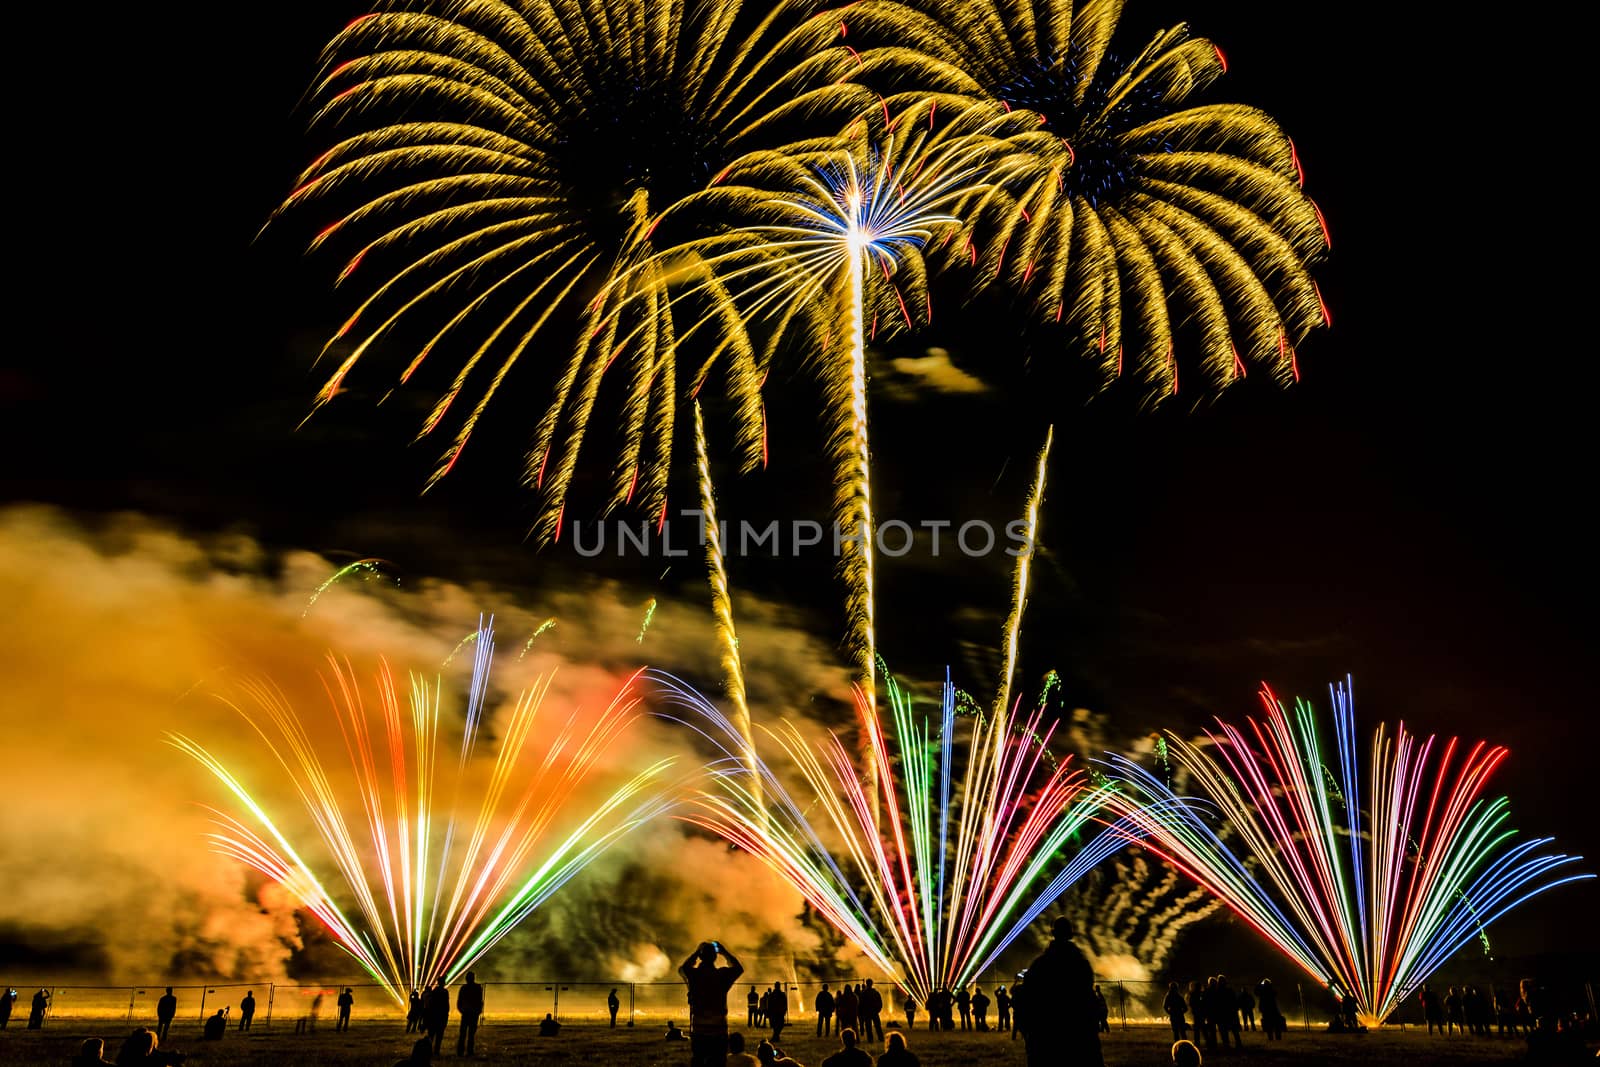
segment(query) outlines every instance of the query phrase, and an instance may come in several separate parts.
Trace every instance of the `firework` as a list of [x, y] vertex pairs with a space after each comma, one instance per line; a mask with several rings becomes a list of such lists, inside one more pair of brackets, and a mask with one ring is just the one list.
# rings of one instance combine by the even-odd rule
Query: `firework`
[[[352, 667], [331, 656], [324, 682], [342, 744], [324, 745], [280, 690], [263, 681], [242, 685], [247, 706], [234, 705], [287, 777], [288, 791], [298, 798], [317, 834], [297, 845], [284, 819], [270, 814], [268, 797], [201, 743], [181, 734], [169, 734], [168, 742], [200, 763], [238, 803], [240, 815], [215, 809], [211, 847], [279, 884], [325, 927], [334, 940], [396, 1001], [440, 978], [451, 982], [615, 840], [664, 809], [658, 782], [670, 759], [648, 766], [595, 804], [582, 800], [605, 753], [639, 715], [631, 679], [600, 716], [556, 718], [543, 707], [551, 682], [544, 678], [518, 697], [504, 722], [496, 722], [497, 752], [481, 739], [493, 652], [493, 630], [484, 626], [474, 643], [474, 664], [458, 756], [452, 762], [444, 748], [452, 729], [441, 710], [442, 684], [411, 676], [408, 707], [386, 662], [375, 672], [375, 690], [363, 690]], [[315, 852], [323, 853], [344, 885], [332, 890]]]
[[1495, 920], [1537, 894], [1592, 875], [1572, 871], [1579, 858], [1542, 852], [1550, 838], [1515, 841], [1506, 799], [1485, 796], [1488, 779], [1508, 754], [1504, 747], [1416, 738], [1402, 725], [1376, 730], [1365, 779], [1359, 766], [1349, 683], [1332, 688], [1337, 763], [1325, 766], [1321, 724], [1309, 703], [1298, 701], [1292, 718], [1271, 691], [1263, 687], [1264, 720], [1249, 719], [1243, 729], [1219, 720], [1218, 732], [1209, 734], [1216, 756], [1173, 735], [1167, 751], [1201, 797], [1215, 807], [1242, 852], [1235, 853], [1193, 804], [1180, 802], [1160, 779], [1119, 756], [1109, 761], [1125, 791], [1115, 806], [1148, 837], [1146, 845], [1185, 871], [1338, 996], [1353, 995], [1364, 1017], [1380, 1023], [1436, 969]]
[[[365, 558], [341, 567], [321, 583], [314, 591], [302, 612], [302, 617], [307, 616], [322, 595], [335, 585], [351, 577], [360, 577], [364, 582], [379, 577], [388, 577], [385, 573], [385, 569], [393, 565], [386, 560], [375, 558]], [[398, 578], [391, 578], [396, 583], [400, 582]]]
[[[1053, 426], [1047, 433], [1045, 442], [1037, 459], [1034, 482], [1025, 512], [1026, 543], [1022, 552], [1018, 554], [1011, 610], [1005, 625], [1002, 647], [1003, 662], [1001, 682], [992, 713], [997, 717], [1005, 715], [1010, 705], [1010, 690], [1016, 663], [1019, 632], [1027, 600], [1032, 560], [1037, 547], [1040, 513], [1044, 493], [1049, 455], [1053, 439]], [[1053, 686], [1048, 685], [1041, 697], [1041, 703]]]
[[1320, 213], [1302, 189], [1303, 176], [1294, 146], [1275, 121], [1259, 109], [1231, 103], [1188, 103], [1227, 69], [1221, 50], [1180, 24], [1121, 57], [1112, 48], [1122, 3], [1093, 0], [863, 0], [845, 12], [852, 35], [880, 46], [863, 51], [864, 64], [902, 79], [1000, 100], [1043, 116], [1049, 136], [1027, 135], [984, 205], [989, 225], [979, 266], [985, 279], [998, 277], [1031, 294], [1042, 317], [1066, 323], [1098, 359], [1107, 381], [1130, 366], [1147, 376], [1157, 397], [1177, 392], [1177, 325], [1191, 321], [1206, 380], [1224, 386], [1259, 365], [1281, 381], [1297, 374], [1294, 344], [1329, 318], [1309, 268], [1329, 244]]
[[[706, 736], [722, 754], [708, 765], [708, 783], [679, 810], [679, 817], [715, 833], [764, 862], [886, 974], [894, 975], [921, 1000], [936, 987], [958, 988], [974, 979], [1067, 888], [1130, 838], [1130, 825], [1101, 829], [1094, 820], [1106, 793], [1063, 759], [1052, 767], [1043, 758], [1053, 728], [1043, 723], [1043, 706], [1022, 718], [1021, 729], [1007, 732], [1002, 721], [978, 716], [958, 743], [955, 689], [946, 681], [936, 723], [915, 711], [909, 694], [885, 673], [888, 727], [857, 690], [857, 711], [878, 796], [856, 764], [863, 756], [833, 733], [814, 745], [790, 722], [757, 730], [781, 757], [776, 763], [758, 755], [752, 774], [748, 749], [736, 725], [702, 696], [669, 676], [658, 676], [671, 710], [661, 712]], [[792, 792], [775, 766], [801, 784]]]
[[524, 659], [532, 648], [535, 642], [544, 634], [555, 627], [558, 619], [552, 616], [542, 621], [535, 629], [526, 640], [518, 657], [518, 661]]
[[1026, 124], [1003, 111], [951, 96], [925, 96], [883, 102], [883, 121], [854, 121], [843, 136], [811, 148], [751, 153], [732, 164], [713, 188], [686, 199], [678, 211], [741, 221], [745, 224], [692, 244], [695, 260], [671, 271], [694, 298], [709, 297], [714, 309], [690, 329], [724, 325], [728, 307], [738, 309], [740, 326], [721, 344], [748, 346], [743, 322], [769, 319], [768, 356], [792, 329], [804, 330], [820, 349], [816, 360], [828, 410], [828, 448], [834, 464], [834, 505], [853, 655], [868, 704], [874, 703], [873, 542], [875, 537], [870, 485], [866, 346], [869, 339], [903, 321], [909, 328], [928, 300], [923, 248], [936, 237], [950, 242], [962, 233], [958, 207], [978, 195], [990, 158], [1004, 147], [1003, 133]]
[[[365, 296], [327, 345], [339, 362], [315, 400], [319, 408], [340, 392], [359, 360], [381, 342], [409, 350], [398, 382], [409, 382], [436, 349], [462, 353], [458, 367], [418, 434], [451, 433], [430, 485], [452, 468], [491, 401], [519, 362], [558, 325], [573, 340], [536, 433], [526, 477], [547, 494], [538, 529], [546, 537], [558, 531], [560, 509], [605, 373], [615, 365], [623, 375], [622, 444], [611, 482], [615, 501], [641, 497], [652, 513], [664, 507], [675, 408], [681, 393], [676, 338], [652, 237], [660, 214], [745, 152], [782, 143], [776, 133], [834, 132], [874, 99], [846, 78], [858, 62], [836, 39], [839, 23], [799, 2], [747, 13], [738, 0], [533, 0], [515, 5], [436, 5], [426, 0], [401, 0], [351, 23], [325, 49], [322, 71], [310, 91], [314, 129], [330, 131], [331, 146], [307, 168], [279, 213], [315, 203], [334, 215], [311, 246], [348, 249], [340, 284], [360, 284]], [[749, 463], [758, 452], [761, 368], [734, 360], [722, 376], [741, 413], [741, 447]], [[711, 368], [701, 367], [691, 383], [698, 390]], [[453, 413], [463, 397], [474, 397], [464, 416]]]

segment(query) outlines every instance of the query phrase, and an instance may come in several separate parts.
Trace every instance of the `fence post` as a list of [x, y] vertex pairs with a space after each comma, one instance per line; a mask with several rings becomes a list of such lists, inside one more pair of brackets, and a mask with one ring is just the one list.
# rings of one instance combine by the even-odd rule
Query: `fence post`
[[275, 997], [275, 983], [269, 983], [269, 992], [268, 1005], [266, 1015], [266, 1030], [271, 1031], [272, 1027], [273, 1005]]
[[205, 1013], [206, 997], [209, 990], [203, 984], [202, 989], [202, 997], [200, 1007], [199, 1019], [203, 1023], [206, 1017]]
[[630, 1029], [635, 1025], [636, 1003], [636, 983], [629, 982], [629, 1016], [627, 1025]]
[[1303, 1029], [1309, 1030], [1309, 1018], [1305, 1003], [1302, 983], [1297, 982], [1297, 993], [1302, 1010], [1303, 1020]]
[[137, 992], [135, 988], [130, 988], [130, 996], [127, 1016], [127, 1020], [131, 1022]]
[[1128, 1025], [1127, 1021], [1126, 1006], [1126, 994], [1125, 983], [1122, 979], [1118, 981], [1119, 993], [1119, 1009], [1121, 1017], [1121, 1029], [1126, 1030]]

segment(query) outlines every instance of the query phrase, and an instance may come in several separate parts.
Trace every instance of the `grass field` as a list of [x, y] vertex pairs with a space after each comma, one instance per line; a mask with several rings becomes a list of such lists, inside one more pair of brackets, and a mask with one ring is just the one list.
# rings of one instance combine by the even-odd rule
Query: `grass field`
[[[1255, 1067], [1315, 1067], [1326, 1064], [1403, 1064], [1408, 1067], [1505, 1063], [1522, 1059], [1526, 1047], [1518, 1039], [1430, 1038], [1415, 1029], [1375, 1032], [1363, 1035], [1333, 1035], [1316, 1031], [1292, 1031], [1284, 1041], [1268, 1045], [1259, 1034], [1247, 1034], [1244, 1050], [1208, 1056], [1206, 1063], [1247, 1063]], [[189, 1064], [223, 1067], [345, 1065], [388, 1067], [408, 1052], [411, 1041], [400, 1026], [375, 1022], [339, 1034], [326, 1026], [311, 1034], [296, 1035], [289, 1028], [243, 1036], [232, 1031], [217, 1045], [199, 1042], [197, 1025], [175, 1028], [167, 1047], [189, 1053]], [[620, 1067], [687, 1067], [687, 1045], [662, 1041], [659, 1031], [570, 1024], [557, 1038], [539, 1038], [535, 1026], [521, 1021], [496, 1025], [491, 1019], [479, 1031], [479, 1053], [470, 1061], [453, 1056], [454, 1026], [447, 1035], [445, 1063], [532, 1064], [605, 1064]], [[0, 1063], [65, 1064], [86, 1036], [106, 1037], [112, 1056], [127, 1030], [117, 1024], [59, 1020], [47, 1030], [28, 1032], [15, 1025], [0, 1034]], [[942, 1034], [917, 1031], [910, 1043], [925, 1067], [954, 1067], [967, 1064], [1024, 1065], [1023, 1045], [996, 1034]], [[1168, 1063], [1169, 1032], [1163, 1028], [1141, 1027], [1102, 1035], [1108, 1067], [1154, 1067]], [[809, 1032], [790, 1029], [781, 1043], [786, 1052], [809, 1067], [815, 1067], [837, 1044], [831, 1039], [817, 1039]]]

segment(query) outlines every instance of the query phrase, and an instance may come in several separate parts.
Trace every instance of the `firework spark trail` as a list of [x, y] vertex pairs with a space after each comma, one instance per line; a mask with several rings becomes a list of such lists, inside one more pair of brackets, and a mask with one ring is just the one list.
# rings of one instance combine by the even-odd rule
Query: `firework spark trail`
[[519, 662], [526, 657], [537, 639], [556, 626], [557, 620], [554, 616], [546, 618], [528, 637], [518, 657]]
[[[317, 586], [302, 612], [302, 618], [307, 615], [324, 593], [347, 577], [360, 574], [366, 581], [383, 575], [383, 567], [392, 565], [389, 561], [377, 558], [365, 558], [343, 566]], [[397, 577], [394, 582], [400, 582]]]
[[641, 621], [640, 628], [636, 637], [636, 643], [642, 644], [646, 634], [655, 617], [658, 607], [658, 598], [652, 597], [646, 603]]
[[[442, 685], [411, 676], [408, 718], [387, 662], [377, 672], [374, 710], [349, 664], [331, 656], [324, 684], [348, 763], [330, 760], [286, 696], [268, 682], [245, 683], [241, 690], [253, 710], [233, 705], [281, 768], [316, 832], [312, 841], [330, 859], [344, 885], [342, 893], [329, 890], [306, 853], [241, 776], [196, 740], [170, 732], [168, 742], [203, 766], [241, 806], [243, 818], [213, 808], [217, 830], [207, 835], [213, 850], [250, 866], [286, 889], [397, 1003], [439, 977], [451, 982], [609, 845], [666, 808], [660, 780], [671, 759], [651, 764], [593, 805], [579, 800], [578, 791], [589, 786], [601, 757], [640, 716], [632, 678], [599, 716], [547, 724], [541, 712], [551, 681], [543, 678], [518, 697], [499, 733], [498, 750], [491, 759], [477, 754], [494, 641], [491, 628], [480, 629], [468, 707], [456, 769], [440, 765]], [[458, 799], [476, 794], [478, 809], [463, 816]]]
[[997, 718], [1006, 716], [1009, 712], [1010, 692], [1018, 651], [1018, 637], [1028, 595], [1031, 564], [1037, 548], [1040, 513], [1045, 486], [1048, 461], [1053, 439], [1053, 426], [1047, 430], [1046, 439], [1037, 459], [1035, 477], [1025, 513], [1026, 541], [1024, 550], [1018, 554], [1011, 610], [1006, 622], [1002, 647], [1003, 655], [1002, 679], [993, 710]]
[[1361, 779], [1349, 682], [1332, 688], [1339, 774], [1345, 801], [1336, 815], [1316, 714], [1308, 703], [1298, 700], [1293, 720], [1270, 689], [1262, 688], [1265, 718], [1241, 729], [1219, 719], [1218, 731], [1208, 735], [1221, 760], [1172, 734], [1168, 752], [1241, 842], [1243, 857], [1231, 850], [1191, 803], [1180, 802], [1160, 779], [1122, 757], [1109, 758], [1121, 792], [1111, 806], [1149, 837], [1145, 845], [1178, 866], [1253, 926], [1310, 974], [1339, 994], [1352, 994], [1365, 1017], [1380, 1023], [1425, 979], [1485, 927], [1537, 894], [1594, 875], [1570, 870], [1580, 857], [1541, 853], [1550, 837], [1513, 843], [1507, 798], [1486, 799], [1486, 782], [1509, 752], [1480, 741], [1458, 757], [1459, 740], [1416, 739], [1401, 723], [1393, 732], [1381, 725], [1373, 736], [1365, 807], [1357, 790]]
[[[679, 817], [718, 834], [764, 862], [886, 974], [897, 976], [920, 999], [940, 984], [956, 989], [984, 970], [1063, 891], [1137, 833], [1127, 821], [1102, 830], [1079, 849], [1069, 843], [1092, 828], [1106, 794], [1064, 761], [1049, 770], [1040, 757], [1051, 730], [1035, 742], [1043, 708], [1026, 717], [1027, 731], [998, 736], [994, 722], [974, 719], [970, 736], [957, 745], [953, 687], [946, 683], [936, 724], [915, 712], [909, 695], [885, 673], [889, 717], [878, 716], [857, 693], [857, 710], [882, 808], [878, 816], [867, 774], [857, 768], [858, 753], [833, 733], [814, 745], [789, 721], [758, 730], [780, 758], [779, 765], [804, 785], [801, 794], [790, 791], [768, 758], [758, 759], [753, 776], [743, 739], [734, 723], [703, 696], [667, 675], [657, 676], [670, 709], [659, 712], [708, 738], [721, 755], [708, 766], [708, 783], [679, 811]], [[1065, 855], [1071, 857], [1048, 882], [1045, 875]], [[979, 817], [951, 819], [958, 812], [977, 811]], [[936, 777], [941, 799], [934, 803]]]
[[695, 443], [699, 477], [701, 515], [714, 614], [729, 705], [733, 711], [733, 722], [745, 745], [746, 761], [756, 806], [761, 807], [760, 777], [737, 632], [734, 623], [732, 599], [727, 576], [716, 510], [714, 489], [700, 405], [696, 402], [694, 406]]

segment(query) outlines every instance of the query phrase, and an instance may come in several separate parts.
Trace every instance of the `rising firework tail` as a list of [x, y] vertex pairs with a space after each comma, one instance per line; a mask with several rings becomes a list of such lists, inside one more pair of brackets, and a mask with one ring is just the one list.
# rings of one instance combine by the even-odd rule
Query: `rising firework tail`
[[[579, 795], [595, 789], [599, 761], [641, 715], [631, 679], [600, 715], [581, 718], [575, 713], [549, 721], [547, 677], [522, 693], [495, 728], [494, 753], [483, 736], [494, 643], [487, 624], [475, 634], [472, 678], [454, 760], [443, 747], [452, 730], [442, 710], [442, 684], [413, 674], [406, 699], [387, 663], [380, 665], [371, 688], [362, 687], [352, 666], [331, 656], [323, 682], [341, 741], [329, 744], [271, 682], [246, 682], [235, 707], [282, 776], [264, 790], [257, 774], [247, 772], [185, 734], [169, 733], [168, 742], [203, 766], [238, 806], [230, 811], [215, 808], [211, 847], [282, 886], [397, 1003], [437, 979], [453, 981], [611, 844], [665, 810], [671, 798], [662, 778], [673, 760], [650, 763], [597, 801]], [[272, 810], [285, 799], [298, 802], [314, 833], [296, 833], [298, 819]]]
[[1366, 1019], [1380, 1023], [1438, 968], [1500, 917], [1541, 893], [1594, 875], [1574, 869], [1580, 857], [1545, 852], [1552, 838], [1520, 839], [1509, 825], [1509, 801], [1486, 794], [1488, 780], [1509, 752], [1502, 746], [1414, 736], [1402, 725], [1376, 729], [1365, 769], [1359, 757], [1349, 682], [1331, 688], [1336, 758], [1331, 769], [1325, 762], [1324, 728], [1309, 703], [1297, 700], [1293, 716], [1269, 689], [1263, 688], [1264, 719], [1248, 719], [1242, 728], [1220, 720], [1207, 749], [1170, 734], [1167, 752], [1199, 799], [1179, 799], [1162, 779], [1120, 755], [1104, 761], [1117, 792], [1111, 806], [1146, 837], [1144, 846], [1167, 859], [1209, 890], [1307, 972], [1340, 996], [1352, 995]]

